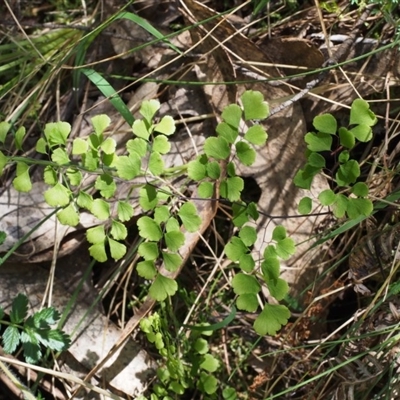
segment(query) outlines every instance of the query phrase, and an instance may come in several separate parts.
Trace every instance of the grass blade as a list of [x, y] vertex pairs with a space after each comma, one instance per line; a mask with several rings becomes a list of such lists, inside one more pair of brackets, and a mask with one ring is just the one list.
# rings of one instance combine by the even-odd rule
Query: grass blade
[[92, 69], [82, 69], [82, 71], [93, 84], [100, 90], [103, 95], [107, 97], [115, 108], [123, 117], [131, 127], [135, 119], [129, 109], [115, 90], [109, 83], [109, 82], [98, 73]]

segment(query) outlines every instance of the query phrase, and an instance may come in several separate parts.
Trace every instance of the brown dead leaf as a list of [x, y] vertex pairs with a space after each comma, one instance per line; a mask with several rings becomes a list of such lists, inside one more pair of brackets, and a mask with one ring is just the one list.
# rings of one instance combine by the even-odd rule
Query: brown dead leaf
[[304, 69], [299, 69], [294, 67], [305, 67], [311, 69], [315, 69], [321, 67], [324, 61], [324, 56], [314, 43], [308, 40], [299, 38], [280, 38], [278, 37], [269, 39], [267, 38], [260, 42], [258, 42], [258, 46], [265, 52], [269, 54], [273, 54], [274, 63], [293, 67], [294, 68], [286, 68], [282, 67], [282, 71], [287, 75], [293, 75], [299, 73], [304, 72]]

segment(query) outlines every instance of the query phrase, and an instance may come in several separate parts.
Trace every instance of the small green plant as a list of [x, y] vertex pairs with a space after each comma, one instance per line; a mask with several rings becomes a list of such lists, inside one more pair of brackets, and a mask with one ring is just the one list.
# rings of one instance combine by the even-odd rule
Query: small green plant
[[[237, 397], [232, 395], [232, 389], [227, 385], [222, 386], [215, 376], [218, 373], [222, 366], [219, 360], [211, 354], [208, 341], [206, 338], [212, 335], [213, 331], [207, 329], [206, 325], [202, 331], [192, 330], [190, 336], [180, 335], [180, 340], [178, 341], [171, 336], [170, 330], [166, 324], [167, 318], [162, 318], [158, 313], [154, 313], [152, 316], [142, 319], [140, 323], [141, 330], [145, 333], [149, 342], [154, 344], [161, 357], [160, 365], [157, 370], [157, 374], [158, 382], [152, 388], [152, 392], [150, 399], [154, 400], [168, 398], [174, 398], [169, 396], [182, 396], [188, 389], [196, 389], [205, 396], [213, 396], [208, 398], [214, 398], [219, 389], [223, 394], [224, 398], [234, 399]], [[231, 397], [226, 397], [229, 393]]]
[[[171, 172], [165, 165], [163, 158], [171, 149], [168, 137], [175, 132], [174, 120], [168, 115], [155, 122], [155, 116], [161, 105], [157, 100], [143, 101], [140, 112], [143, 118], [134, 121], [132, 127], [133, 138], [126, 143], [124, 155], [116, 155], [117, 144], [113, 138], [105, 135], [110, 123], [109, 116], [101, 115], [92, 118], [93, 132], [86, 138], [69, 139], [71, 128], [67, 122], [48, 123], [45, 127], [43, 136], [37, 141], [36, 151], [50, 159], [44, 160], [30, 159], [26, 157], [8, 156], [0, 151], [0, 171], [12, 164], [16, 164], [16, 176], [13, 181], [14, 188], [22, 192], [31, 191], [30, 166], [39, 163], [44, 166], [43, 179], [50, 187], [44, 194], [45, 203], [57, 209], [57, 217], [61, 224], [76, 226], [80, 219], [80, 209], [86, 209], [99, 220], [99, 225], [87, 230], [86, 238], [91, 245], [89, 249], [91, 256], [100, 262], [107, 261], [107, 245], [112, 258], [119, 260], [126, 254], [126, 246], [122, 241], [128, 236], [124, 223], [132, 218], [134, 211], [129, 198], [121, 199], [116, 196], [118, 181], [131, 181], [140, 176], [148, 182], [139, 189], [139, 205], [145, 214], [138, 219], [137, 224], [142, 242], [137, 249], [141, 260], [137, 266], [138, 275], [152, 281], [148, 294], [160, 302], [175, 294], [178, 288], [175, 280], [161, 273], [157, 266], [161, 261], [168, 272], [174, 272], [180, 267], [183, 261], [179, 251], [185, 241], [183, 230], [196, 233], [202, 221], [194, 204], [188, 200], [178, 204], [171, 188], [159, 186], [160, 177], [167, 177]], [[279, 278], [279, 259], [286, 259], [294, 253], [294, 244], [282, 227], [275, 229], [273, 239], [276, 245], [270, 245], [265, 252], [261, 266], [253, 258], [250, 251], [257, 237], [256, 229], [246, 224], [255, 222], [259, 217], [255, 203], [247, 204], [241, 201], [241, 194], [244, 187], [244, 180], [236, 175], [235, 161], [252, 166], [256, 157], [255, 146], [263, 145], [268, 137], [265, 128], [254, 122], [268, 117], [269, 109], [262, 94], [257, 91], [245, 91], [241, 97], [241, 106], [233, 104], [223, 109], [222, 118], [216, 129], [217, 135], [206, 139], [203, 153], [194, 160], [181, 167], [181, 173], [187, 171], [188, 177], [198, 183], [198, 194], [206, 200], [219, 194], [222, 199], [232, 202], [233, 223], [239, 230], [239, 235], [232, 238], [225, 248], [226, 254], [241, 269], [232, 282], [234, 292], [238, 295], [237, 304], [239, 309], [256, 312], [259, 303], [263, 309], [254, 326], [259, 335], [276, 333], [289, 317], [289, 312], [286, 306], [263, 304], [258, 296], [262, 284], [266, 284], [272, 296], [279, 300], [283, 299], [288, 290], [286, 282]], [[25, 129], [21, 128], [14, 133], [15, 147], [22, 151]], [[11, 125], [4, 122], [0, 126], [0, 142], [4, 143]], [[94, 182], [85, 187], [84, 172], [95, 177]], [[97, 190], [98, 198], [94, 199], [92, 195], [93, 190]]]
[[[361, 173], [359, 162], [351, 158], [350, 151], [359, 142], [369, 142], [372, 138], [372, 127], [378, 122], [375, 114], [371, 111], [367, 102], [361, 99], [356, 99], [351, 106], [349, 127], [339, 127], [335, 118], [330, 114], [325, 114], [315, 117], [313, 123], [316, 132], [310, 132], [305, 135], [305, 141], [307, 145], [307, 164], [295, 175], [294, 182], [298, 187], [310, 190], [313, 179], [318, 174], [326, 167], [325, 158], [319, 153], [332, 150], [333, 136], [337, 136], [341, 147], [338, 153], [339, 168], [332, 179], [335, 187], [321, 192], [318, 196], [318, 200], [321, 205], [331, 207], [334, 214], [338, 219], [346, 215], [351, 219], [355, 219], [360, 216], [369, 216], [373, 210], [373, 203], [368, 199], [369, 189], [367, 183], [358, 181]], [[299, 213], [308, 214], [312, 209], [312, 198], [304, 197], [299, 204]]]
[[[261, 271], [259, 271], [253, 259], [250, 254], [250, 247], [254, 244], [256, 237], [256, 232], [254, 227], [244, 226], [239, 230], [239, 235], [232, 238], [225, 248], [226, 255], [233, 261], [237, 262], [241, 272], [237, 273], [232, 281], [232, 286], [234, 291], [238, 296], [236, 302], [238, 309], [250, 312], [256, 312], [261, 302], [259, 294], [264, 283], [267, 287], [271, 296], [275, 298], [278, 302], [284, 299], [289, 290], [287, 282], [280, 278], [280, 259], [286, 260], [295, 253], [295, 245], [293, 239], [287, 237], [285, 228], [281, 226], [275, 227], [272, 237], [273, 244], [269, 244], [264, 251], [264, 257], [261, 263]], [[278, 330], [287, 323], [290, 316], [290, 312], [286, 306], [278, 304], [270, 304], [263, 301], [263, 308], [257, 317], [254, 323], [254, 329], [260, 335], [275, 335]]]
[[10, 315], [10, 321], [4, 320], [4, 311], [0, 306], [0, 325], [6, 327], [2, 335], [2, 345], [5, 352], [11, 354], [15, 352], [20, 344], [22, 346], [24, 357], [27, 363], [35, 364], [42, 359], [42, 348], [52, 350], [57, 352], [67, 350], [70, 344], [69, 336], [62, 331], [56, 328], [50, 328], [60, 319], [60, 315], [53, 307], [44, 308], [28, 317], [28, 299], [24, 294], [20, 294], [13, 300]]

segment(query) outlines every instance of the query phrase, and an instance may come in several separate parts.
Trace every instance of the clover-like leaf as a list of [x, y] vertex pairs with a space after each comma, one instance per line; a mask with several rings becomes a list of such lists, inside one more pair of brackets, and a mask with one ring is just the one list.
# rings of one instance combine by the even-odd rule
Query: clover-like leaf
[[87, 141], [83, 139], [78, 137], [73, 140], [72, 153], [74, 155], [79, 155], [86, 154], [86, 153], [88, 150], [88, 145]]
[[271, 257], [273, 257], [271, 258], [277, 257], [275, 246], [272, 244], [269, 245], [265, 247], [263, 255], [265, 259], [267, 259]]
[[164, 239], [167, 247], [170, 251], [178, 251], [180, 247], [184, 244], [185, 240], [185, 237], [183, 233], [179, 231], [170, 231], [172, 232], [168, 232], [164, 235]]
[[343, 150], [343, 151], [339, 153], [339, 155], [338, 159], [341, 164], [343, 164], [347, 162], [350, 158], [350, 152], [347, 150]]
[[[170, 385], [169, 383], [169, 388], [174, 394], [179, 395], [183, 395], [185, 391], [185, 387], [177, 381], [171, 381]], [[158, 348], [156, 343], [156, 347], [158, 350]], [[157, 342], [158, 341], [154, 342], [157, 343]], [[163, 345], [162, 348], [164, 347]]]
[[113, 196], [115, 192], [117, 187], [112, 176], [108, 174], [103, 174], [99, 176], [98, 176], [95, 182], [95, 188], [100, 191], [101, 196], [102, 196], [106, 199], [107, 199]]
[[253, 276], [242, 273], [237, 273], [234, 277], [231, 282], [232, 287], [235, 293], [239, 295], [252, 293], [253, 294], [257, 294], [261, 290], [261, 286], [257, 279]]
[[240, 238], [246, 246], [250, 246], [254, 244], [256, 242], [257, 238], [257, 232], [255, 228], [251, 226], [244, 226], [239, 232], [239, 236]]
[[238, 157], [242, 164], [248, 166], [252, 165], [255, 161], [256, 157], [256, 153], [254, 149], [247, 143], [243, 141], [242, 141], [235, 143], [237, 157]]
[[290, 316], [290, 312], [286, 306], [280, 305], [270, 304], [266, 303], [263, 310], [256, 319], [254, 323], [254, 328], [257, 333], [261, 336], [267, 335], [267, 334], [272, 336], [276, 334], [277, 331], [281, 329], [282, 326], [286, 325]]
[[361, 197], [365, 197], [368, 196], [369, 192], [369, 190], [368, 185], [363, 182], [358, 182], [352, 187], [351, 192], [357, 196]]
[[215, 161], [213, 161], [208, 163], [207, 163], [206, 167], [207, 171], [207, 175], [212, 179], [219, 179], [221, 175], [221, 169], [219, 163]]
[[101, 262], [106, 262], [107, 260], [107, 255], [105, 247], [105, 243], [104, 242], [102, 243], [96, 243], [89, 247], [89, 252], [90, 254], [96, 261]]
[[164, 263], [165, 267], [168, 271], [173, 272], [177, 270], [182, 264], [183, 260], [179, 254], [166, 252], [162, 252], [162, 256]]
[[312, 182], [315, 176], [321, 171], [321, 167], [314, 167], [311, 165], [307, 163], [304, 167], [304, 168], [299, 170], [296, 174], [293, 180], [293, 182], [297, 187], [310, 190]]
[[228, 143], [225, 138], [219, 137], [210, 137], [206, 139], [204, 146], [204, 150], [205, 154], [209, 157], [212, 157], [218, 160], [222, 160], [228, 158], [230, 154], [230, 148]]
[[[277, 255], [271, 255], [265, 256], [266, 252], [265, 250], [264, 255], [264, 259], [262, 263], [261, 264], [261, 269], [265, 279], [267, 282], [272, 280], [276, 280], [279, 278], [280, 268], [280, 264]], [[275, 246], [269, 246], [273, 248], [275, 252]]]
[[89, 210], [91, 209], [93, 202], [93, 197], [89, 194], [83, 191], [79, 191], [77, 199], [77, 205], [82, 208]]
[[162, 174], [164, 170], [164, 162], [159, 152], [153, 151], [150, 156], [149, 161], [148, 167], [152, 174], [156, 175], [157, 176]]
[[16, 175], [16, 176], [12, 182], [15, 189], [20, 192], [29, 192], [32, 188], [32, 184], [29, 173], [29, 166], [23, 162], [17, 162]]
[[246, 205], [246, 213], [253, 221], [257, 221], [258, 219], [260, 214], [259, 214], [257, 206], [255, 202], [251, 202]]
[[205, 354], [203, 360], [204, 361], [200, 364], [200, 368], [201, 368], [209, 372], [214, 372], [218, 369], [219, 365], [219, 363], [217, 359], [213, 356], [210, 354]]
[[227, 163], [226, 168], [227, 175], [230, 177], [236, 177], [236, 168], [235, 164], [231, 161]]
[[155, 125], [154, 130], [156, 132], [158, 132], [168, 136], [173, 134], [176, 130], [175, 123], [174, 119], [170, 116], [169, 117], [168, 115], [163, 117], [159, 123]]
[[258, 295], [250, 293], [246, 293], [238, 296], [236, 303], [238, 309], [248, 312], [255, 312], [257, 309], [259, 305], [258, 301], [257, 296]]
[[159, 109], [160, 107], [160, 103], [158, 100], [152, 99], [150, 100], [146, 100], [142, 102], [140, 109], [140, 114], [145, 118], [146, 122], [150, 124], [152, 121], [156, 113]]
[[315, 117], [313, 121], [313, 125], [317, 131], [333, 135], [336, 133], [337, 127], [337, 122], [333, 115], [329, 114], [323, 114]]
[[268, 280], [267, 282], [267, 286], [270, 293], [275, 299], [279, 301], [285, 298], [289, 290], [289, 288], [288, 283], [284, 280], [280, 278], [276, 278], [278, 279]]
[[222, 390], [222, 395], [224, 400], [237, 400], [237, 398], [236, 389], [232, 387], [228, 386]]
[[336, 194], [330, 189], [325, 189], [327, 190], [323, 190], [318, 196], [319, 201], [320, 201], [323, 206], [331, 206], [336, 200]]
[[53, 207], [57, 207], [59, 206], [63, 207], [68, 205], [70, 202], [70, 197], [71, 193], [70, 190], [63, 185], [57, 181], [56, 185], [49, 189], [44, 192], [44, 198], [47, 204], [48, 204]]
[[105, 229], [104, 231], [104, 226], [100, 225], [92, 228], [89, 228], [86, 232], [86, 238], [88, 242], [93, 244], [100, 243], [104, 243], [106, 238]]
[[200, 181], [206, 177], [206, 165], [204, 164], [199, 160], [193, 160], [188, 163], [188, 177], [196, 181]]
[[127, 250], [125, 245], [114, 240], [110, 238], [108, 238], [108, 240], [111, 256], [115, 261], [117, 261], [123, 258], [126, 253]]
[[154, 241], [158, 241], [162, 238], [163, 234], [159, 225], [151, 218], [147, 216], [144, 216], [138, 219], [137, 225], [139, 229], [139, 235], [145, 239], [146, 239]]
[[114, 153], [116, 149], [116, 142], [114, 138], [108, 137], [106, 140], [101, 143], [100, 147], [104, 153], [109, 155]]
[[326, 161], [324, 157], [318, 153], [314, 152], [311, 152], [308, 157], [308, 164], [313, 167], [318, 168], [320, 169], [325, 167], [326, 163]]
[[137, 153], [132, 153], [128, 156], [121, 156], [116, 159], [115, 165], [117, 169], [118, 176], [123, 179], [130, 180], [136, 177], [140, 173], [141, 163], [141, 159]]
[[193, 348], [196, 352], [200, 354], [204, 354], [208, 353], [209, 350], [208, 341], [202, 338], [197, 338], [194, 344], [193, 343]]
[[232, 204], [233, 217], [232, 221], [235, 227], [241, 227], [246, 224], [250, 220], [248, 215], [247, 208], [245, 205], [238, 202], [236, 202]]
[[251, 143], [255, 145], [264, 145], [268, 137], [267, 133], [264, 128], [260, 125], [256, 124], [249, 128], [243, 137]]
[[88, 140], [88, 144], [90, 149], [96, 151], [96, 155], [98, 156], [98, 150], [102, 142], [102, 135], [100, 135], [100, 137], [94, 133], [93, 133], [89, 135]]
[[141, 138], [147, 141], [149, 139], [151, 132], [148, 125], [147, 125], [145, 121], [141, 120], [135, 120], [132, 126], [132, 130], [135, 135], [139, 138]]
[[44, 170], [43, 177], [46, 184], [54, 186], [57, 182], [57, 174], [55, 170], [50, 166], [46, 166]]
[[209, 395], [213, 395], [217, 390], [218, 389], [219, 381], [212, 375], [207, 374], [203, 372], [200, 375], [198, 384], [203, 392], [204, 392]]
[[371, 111], [369, 105], [365, 100], [361, 99], [355, 99], [352, 104], [350, 114], [350, 124], [360, 124], [364, 125], [371, 126], [375, 125], [377, 121], [376, 115]]
[[79, 186], [82, 181], [83, 177], [81, 172], [78, 168], [74, 167], [73, 167], [66, 169], [66, 175], [68, 179], [71, 186]]
[[108, 203], [102, 199], [95, 199], [92, 204], [90, 211], [94, 216], [100, 220], [107, 220], [110, 216], [110, 208], [109, 203]]
[[71, 163], [70, 162], [69, 156], [64, 148], [58, 148], [54, 150], [51, 156], [52, 161], [59, 165], [63, 165]]
[[272, 238], [275, 241], [279, 241], [284, 239], [287, 237], [287, 233], [286, 228], [280, 225], [279, 225], [275, 227], [273, 231]]
[[138, 254], [142, 257], [147, 261], [148, 260], [152, 261], [156, 260], [159, 254], [159, 250], [156, 242], [144, 242], [139, 245], [138, 250]]
[[214, 185], [212, 182], [204, 181], [206, 182], [201, 182], [198, 188], [198, 193], [200, 197], [207, 199], [212, 197], [214, 193]]
[[276, 247], [276, 251], [278, 256], [283, 259], [286, 260], [292, 256], [295, 253], [296, 249], [295, 244], [292, 238], [287, 238], [277, 242]]
[[338, 194], [336, 197], [336, 200], [334, 204], [333, 205], [333, 211], [334, 215], [338, 218], [342, 218], [345, 214], [347, 209], [348, 203], [348, 198], [342, 194]]
[[123, 240], [127, 237], [128, 231], [127, 233], [127, 229], [124, 224], [115, 220], [112, 220], [110, 233], [112, 237], [116, 240]]
[[108, 127], [111, 123], [111, 120], [109, 116], [105, 114], [100, 114], [102, 115], [97, 115], [91, 118], [91, 122], [97, 136], [100, 137]]
[[153, 279], [156, 275], [157, 271], [153, 260], [145, 260], [147, 261], [142, 261], [137, 264], [137, 268], [136, 268], [139, 275], [140, 276], [145, 279]]
[[245, 254], [249, 251], [247, 246], [244, 244], [243, 240], [235, 236], [231, 238], [231, 240], [225, 245], [224, 249], [225, 253], [230, 260], [235, 261], [233, 262], [239, 261], [240, 257]]
[[222, 119], [228, 124], [232, 126], [234, 128], [238, 129], [242, 114], [242, 110], [238, 105], [234, 104], [231, 104], [224, 108], [224, 109], [221, 115]]
[[231, 201], [234, 202], [238, 201], [240, 198], [241, 193], [244, 187], [244, 182], [242, 178], [238, 177], [234, 176], [236, 177], [231, 177], [226, 179], [221, 182], [220, 191], [222, 197], [226, 198]]
[[312, 209], [312, 200], [311, 198], [306, 196], [307, 197], [303, 197], [299, 202], [298, 207], [298, 212], [301, 214], [306, 215], [310, 213]]
[[367, 142], [371, 140], [373, 135], [372, 130], [370, 126], [365, 124], [359, 124], [350, 130], [350, 132], [355, 138], [361, 142]]
[[98, 152], [95, 150], [89, 150], [86, 154], [82, 155], [82, 159], [84, 167], [90, 171], [95, 171], [98, 167], [99, 163], [99, 159]]
[[255, 262], [253, 256], [250, 254], [243, 254], [239, 259], [239, 266], [241, 270], [245, 272], [250, 273], [254, 270], [255, 264]]
[[134, 210], [131, 204], [125, 201], [118, 201], [117, 204], [117, 214], [118, 218], [121, 222], [125, 222], [130, 220], [133, 216], [134, 212]]
[[[169, 207], [165, 205], [161, 206], [159, 206], [155, 208], [154, 213], [154, 220], [159, 224], [167, 222], [171, 217], [171, 215]], [[179, 225], [177, 222], [177, 230], [179, 230]]]
[[71, 131], [71, 125], [66, 122], [52, 122], [46, 124], [44, 129], [44, 133], [47, 141], [50, 147], [56, 146], [57, 145], [61, 145], [65, 146], [68, 137]]
[[77, 211], [73, 203], [70, 203], [68, 206], [57, 212], [57, 217], [61, 224], [74, 227], [78, 225], [80, 220], [80, 215]]
[[164, 276], [159, 273], [156, 278], [152, 284], [149, 290], [149, 295], [157, 301], [161, 301], [165, 300], [169, 296], [173, 296], [176, 292], [178, 288], [176, 281], [170, 278]]
[[216, 126], [216, 131], [219, 137], [224, 139], [226, 140], [228, 144], [230, 144], [234, 143], [239, 134], [239, 133], [238, 129], [233, 127], [229, 124], [225, 122], [221, 122]]
[[343, 127], [339, 127], [339, 132], [340, 144], [345, 147], [349, 149], [352, 149], [355, 145], [355, 136], [352, 132], [347, 129]]
[[244, 116], [246, 121], [251, 120], [261, 120], [267, 118], [269, 114], [269, 108], [268, 103], [264, 101], [264, 97], [262, 93], [258, 91], [249, 90], [245, 91], [241, 97], [242, 102], [244, 111]]
[[181, 220], [183, 225], [188, 232], [196, 232], [199, 228], [201, 224], [201, 219], [199, 215], [195, 205], [191, 202], [187, 200], [181, 207], [178, 212], [178, 214]]
[[116, 153], [107, 154], [103, 152], [103, 153], [101, 156], [101, 160], [104, 166], [110, 167], [114, 168], [116, 160], [118, 159], [118, 155], [117, 157]]
[[354, 219], [358, 218], [360, 216], [370, 216], [373, 210], [373, 204], [369, 199], [359, 198], [349, 198], [348, 201], [347, 205], [347, 209], [346, 211], [349, 218]]
[[152, 150], [157, 152], [161, 154], [165, 154], [169, 152], [171, 148], [171, 145], [166, 136], [162, 135], [158, 135], [158, 136], [154, 138], [152, 149]]
[[316, 133], [314, 133], [310, 132], [305, 135], [305, 141], [307, 144], [307, 148], [310, 150], [315, 152], [328, 151], [331, 149], [332, 143], [332, 136], [329, 134], [320, 132]]
[[141, 158], [145, 156], [147, 152], [148, 142], [145, 140], [141, 138], [134, 138], [136, 139], [131, 139], [127, 141], [126, 147], [129, 154], [134, 152], [138, 154]]
[[15, 145], [18, 150], [22, 150], [22, 146], [24, 137], [25, 137], [26, 131], [25, 127], [21, 126], [22, 127], [19, 127], [15, 133]]
[[154, 209], [158, 203], [159, 199], [158, 200], [156, 188], [153, 185], [147, 184], [141, 188], [139, 192], [139, 203], [142, 208], [144, 211], [148, 211]]
[[336, 180], [339, 186], [346, 186], [355, 182], [360, 175], [360, 168], [359, 163], [355, 160], [350, 160], [345, 163], [340, 165], [340, 166], [337, 173], [336, 174]]
[[3, 143], [5, 142], [7, 134], [12, 125], [10, 122], [5, 121], [1, 121], [0, 124], [0, 142]]

